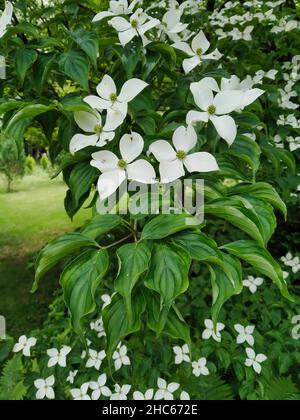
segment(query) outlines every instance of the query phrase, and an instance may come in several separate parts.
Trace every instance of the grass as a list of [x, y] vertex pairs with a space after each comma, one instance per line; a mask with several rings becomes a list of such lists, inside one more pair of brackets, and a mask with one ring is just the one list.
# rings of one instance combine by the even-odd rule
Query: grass
[[50, 180], [49, 175], [41, 170], [36, 170], [33, 175], [25, 177], [20, 181], [13, 183], [13, 192], [8, 194], [5, 191], [5, 183], [0, 181], [0, 314], [5, 316], [7, 323], [7, 333], [16, 337], [41, 325], [47, 314], [47, 308], [58, 285], [58, 273], [53, 272], [41, 282], [40, 290], [35, 295], [29, 294], [34, 276], [33, 264], [37, 252], [50, 240], [63, 233], [74, 230], [82, 225], [91, 215], [91, 210], [81, 210], [72, 223], [65, 212], [63, 203], [66, 190], [66, 186], [61, 179]]

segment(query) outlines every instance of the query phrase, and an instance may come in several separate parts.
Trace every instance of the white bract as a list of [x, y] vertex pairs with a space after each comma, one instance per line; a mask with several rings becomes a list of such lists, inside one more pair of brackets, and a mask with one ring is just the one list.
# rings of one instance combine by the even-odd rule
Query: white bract
[[103, 350], [99, 352], [95, 351], [96, 350], [89, 349], [89, 358], [86, 363], [86, 367], [88, 368], [92, 368], [93, 367], [97, 370], [99, 370], [104, 359], [105, 359], [106, 355], [105, 351]]
[[203, 376], [207, 376], [209, 375], [209, 371], [207, 367], [207, 359], [203, 357], [198, 359], [200, 360], [192, 362], [193, 373], [195, 377]]
[[264, 354], [260, 354], [256, 355], [255, 351], [251, 348], [247, 348], [246, 351], [248, 357], [245, 362], [245, 365], [248, 367], [252, 367], [257, 374], [260, 374], [262, 370], [261, 363], [265, 362], [267, 359], [267, 358]]
[[253, 335], [255, 328], [254, 326], [249, 326], [245, 327], [239, 324], [236, 324], [234, 327], [238, 334], [237, 339], [237, 344], [242, 344], [246, 342], [252, 347], [253, 347], [254, 343], [254, 339]]
[[13, 352], [17, 353], [22, 351], [23, 355], [26, 357], [30, 357], [31, 355], [31, 347], [33, 347], [35, 346], [37, 341], [36, 338], [32, 337], [28, 338], [24, 335], [23, 335], [19, 338], [18, 343], [15, 344], [13, 348]]
[[98, 339], [99, 338], [106, 336], [105, 330], [104, 327], [103, 319], [101, 318], [95, 321], [96, 322], [91, 322], [90, 325], [91, 330], [93, 330], [97, 332]]
[[108, 22], [118, 33], [120, 43], [124, 46], [130, 42], [134, 37], [139, 36], [143, 38], [146, 32], [147, 32], [160, 24], [160, 22], [158, 19], [154, 19], [147, 15], [142, 9], [139, 9], [131, 16], [129, 21], [122, 17], [115, 17]]
[[209, 50], [210, 44], [202, 30], [199, 34], [194, 37], [192, 41], [191, 46], [188, 43], [180, 41], [177, 42], [172, 45], [173, 47], [182, 51], [186, 53], [190, 58], [183, 60], [183, 68], [186, 74], [191, 71], [200, 64], [201, 64], [202, 60], [216, 60], [221, 59], [222, 55], [216, 48], [213, 52], [209, 54], [204, 54]]
[[296, 274], [300, 269], [300, 261], [299, 257], [293, 257], [293, 256], [289, 251], [286, 256], [281, 258], [285, 265], [292, 268], [293, 273]]
[[106, 397], [110, 397], [111, 393], [110, 389], [106, 386], [105, 387], [107, 380], [107, 375], [105, 374], [101, 374], [96, 382], [90, 382], [89, 386], [93, 391], [91, 397], [92, 400], [99, 400], [100, 396], [102, 395]]
[[172, 347], [175, 354], [175, 364], [180, 364], [184, 362], [190, 362], [190, 358], [189, 354], [190, 354], [189, 348], [187, 344], [186, 344], [181, 347], [177, 346]]
[[135, 391], [133, 394], [133, 399], [136, 400], [151, 400], [153, 399], [154, 391], [153, 389], [149, 389], [144, 393], [143, 393], [139, 391]]
[[73, 384], [76, 376], [77, 376], [78, 372], [78, 370], [73, 370], [75, 371], [70, 371], [68, 376], [66, 380], [68, 383]]
[[201, 121], [206, 123], [210, 120], [213, 124], [221, 138], [223, 138], [230, 146], [234, 141], [237, 134], [237, 127], [233, 118], [227, 114], [240, 109], [243, 99], [243, 92], [238, 90], [224, 91], [219, 92], [214, 96], [212, 89], [209, 87], [204, 85], [200, 82], [192, 83], [190, 88], [196, 104], [203, 112], [195, 111], [189, 111], [186, 120], [187, 124], [193, 124]]
[[117, 89], [114, 80], [109, 75], [105, 75], [96, 89], [98, 96], [92, 95], [88, 96], [83, 100], [95, 110], [107, 110], [107, 116], [105, 126], [105, 131], [109, 132], [113, 131], [121, 125], [126, 117], [128, 109], [128, 104], [149, 85], [145, 82], [136, 78], [131, 79], [125, 82], [121, 89], [119, 94], [117, 94]]
[[55, 398], [55, 394], [53, 388], [53, 387], [55, 383], [55, 379], [53, 375], [51, 375], [51, 376], [45, 379], [38, 379], [34, 381], [34, 384], [37, 390], [36, 395], [36, 399], [40, 400], [46, 398], [50, 400], [52, 400]]
[[190, 396], [186, 391], [182, 391], [180, 395], [180, 400], [190, 400]]
[[121, 345], [121, 343], [120, 343], [116, 351], [114, 352], [112, 357], [113, 357], [115, 369], [118, 370], [124, 365], [130, 365], [131, 363], [129, 358], [127, 355], [127, 349], [126, 345]]
[[107, 144], [107, 142], [112, 141], [115, 135], [114, 131], [107, 130], [107, 126], [113, 126], [114, 122], [108, 122], [103, 127], [102, 122], [102, 118], [100, 113], [95, 110], [93, 113], [82, 111], [75, 112], [74, 118], [78, 126], [84, 131], [91, 134], [87, 135], [81, 134], [77, 134], [73, 136], [70, 142], [70, 149], [71, 155], [78, 151], [86, 147], [91, 146], [101, 147]]
[[180, 386], [180, 384], [174, 382], [169, 384], [163, 379], [162, 378], [158, 378], [157, 383], [158, 388], [159, 388], [155, 394], [154, 399], [155, 400], [174, 400], [174, 392], [178, 390]]
[[174, 149], [167, 140], [159, 140], [153, 143], [149, 148], [149, 152], [153, 154], [160, 164], [159, 168], [161, 180], [162, 183], [168, 183], [176, 180], [185, 175], [186, 171], [191, 173], [194, 172], [206, 172], [217, 171], [219, 168], [216, 159], [209, 153], [205, 152], [189, 153], [197, 144], [197, 135], [194, 128], [190, 124], [187, 128], [183, 126], [179, 127], [174, 133], [173, 138]]
[[110, 400], [127, 400], [127, 396], [130, 391], [132, 385], [126, 384], [122, 386], [121, 386], [118, 384], [115, 385], [114, 393], [111, 395]]
[[207, 340], [211, 338], [218, 342], [221, 342], [222, 337], [221, 336], [221, 331], [223, 331], [225, 327], [226, 326], [222, 323], [217, 323], [216, 328], [215, 327], [213, 321], [209, 319], [206, 319], [204, 322], [206, 328], [203, 333], [202, 336], [203, 339]]
[[156, 175], [154, 169], [150, 163], [143, 159], [136, 160], [143, 150], [144, 146], [144, 141], [140, 134], [133, 132], [130, 134], [125, 134], [121, 139], [119, 144], [121, 157], [120, 158], [110, 151], [103, 151], [97, 152], [92, 155], [93, 159], [90, 164], [98, 169], [103, 173], [99, 176], [98, 185], [98, 190], [100, 195], [100, 199], [103, 200], [112, 195], [126, 179], [132, 180], [140, 183], [149, 184], [155, 182]]
[[13, 6], [11, 2], [5, 2], [5, 8], [0, 18], [0, 38], [3, 37], [6, 32], [8, 25], [10, 25], [12, 20], [13, 12]]
[[[101, 300], [103, 301], [102, 310], [106, 307], [110, 305], [112, 300], [112, 298], [110, 295], [106, 294], [105, 294], [101, 296]], [[113, 295], [114, 295], [113, 293], [112, 297]]]
[[139, 0], [135, 0], [129, 4], [130, 3], [126, 0], [113, 0], [109, 2], [109, 10], [98, 13], [93, 19], [93, 22], [97, 22], [100, 21], [105, 18], [110, 17], [122, 15], [128, 15], [132, 14], [135, 7], [139, 2]]
[[249, 289], [252, 294], [256, 293], [258, 287], [262, 285], [264, 283], [264, 279], [263, 279], [259, 277], [256, 278], [252, 276], [248, 276], [248, 278], [244, 280], [243, 281], [243, 286], [249, 288]]
[[67, 355], [71, 352], [72, 348], [68, 346], [64, 346], [59, 350], [55, 348], [48, 349], [47, 351], [48, 357], [49, 355], [48, 367], [52, 367], [58, 364], [58, 365], [62, 367], [66, 367], [66, 359]]
[[172, 39], [178, 34], [182, 32], [186, 29], [187, 29], [188, 25], [181, 22], [182, 11], [178, 9], [174, 10], [170, 10], [164, 14], [163, 18], [162, 19], [162, 26], [165, 33]]
[[232, 37], [233, 40], [238, 40], [251, 41], [252, 39], [252, 34], [254, 27], [255, 26], [247, 26], [244, 30], [240, 30], [236, 28], [235, 28], [227, 34]]
[[74, 400], [91, 400], [90, 396], [87, 394], [89, 387], [89, 383], [83, 383], [80, 388], [71, 389], [70, 391], [72, 396]]

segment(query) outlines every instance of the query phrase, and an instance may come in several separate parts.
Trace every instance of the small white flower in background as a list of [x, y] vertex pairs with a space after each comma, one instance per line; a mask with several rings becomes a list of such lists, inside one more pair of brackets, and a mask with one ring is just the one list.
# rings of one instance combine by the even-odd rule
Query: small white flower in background
[[26, 357], [30, 357], [31, 355], [31, 347], [33, 347], [35, 346], [37, 341], [36, 338], [32, 337], [28, 338], [24, 335], [23, 335], [19, 338], [18, 343], [15, 344], [13, 348], [13, 352], [17, 353], [22, 351], [23, 355]]
[[126, 134], [121, 138], [119, 146], [120, 149], [121, 159], [110, 151], [103, 151], [97, 152], [92, 155], [93, 159], [90, 164], [98, 169], [103, 173], [99, 176], [98, 185], [98, 190], [101, 201], [112, 195], [126, 179], [133, 180], [137, 182], [148, 184], [155, 182], [156, 175], [153, 166], [147, 161], [143, 159], [136, 160], [143, 150], [144, 146], [144, 141], [140, 134], [133, 132], [130, 134]]
[[291, 253], [289, 251], [286, 256], [281, 258], [285, 265], [292, 268], [293, 273], [296, 274], [300, 269], [300, 261], [299, 257], [293, 257]]
[[183, 60], [183, 68], [186, 74], [190, 72], [196, 67], [201, 64], [202, 60], [218, 60], [223, 56], [216, 48], [213, 52], [209, 54], [204, 54], [209, 50], [210, 44], [205, 35], [203, 31], [200, 31], [192, 40], [191, 46], [187, 43], [181, 41], [177, 42], [172, 45], [175, 49], [178, 49], [186, 53], [190, 58]]
[[37, 390], [36, 397], [36, 399], [40, 400], [46, 398], [50, 399], [48, 400], [52, 400], [55, 398], [55, 394], [53, 388], [53, 387], [55, 383], [55, 379], [53, 375], [45, 379], [38, 379], [34, 381], [34, 384]]
[[203, 339], [207, 340], [211, 338], [211, 337], [217, 342], [221, 342], [222, 337], [221, 336], [221, 330], [222, 332], [225, 328], [225, 325], [222, 323], [217, 323], [216, 330], [215, 329], [213, 321], [209, 319], [206, 319], [204, 322], [206, 328], [203, 333], [202, 336]]
[[144, 37], [145, 33], [152, 29], [160, 24], [160, 21], [149, 16], [141, 9], [139, 9], [133, 14], [132, 14], [129, 21], [122, 17], [115, 17], [108, 22], [118, 33], [120, 43], [124, 46], [137, 36]]
[[73, 370], [75, 371], [71, 371], [70, 370], [69, 375], [66, 380], [68, 383], [73, 384], [76, 376], [77, 376], [78, 372], [78, 370]]
[[255, 294], [257, 290], [257, 288], [263, 284], [265, 280], [259, 277], [255, 278], [254, 276], [248, 276], [248, 278], [244, 280], [243, 281], [243, 286], [249, 289], [252, 294]]
[[[102, 119], [100, 113], [94, 110], [94, 113], [90, 112], [80, 111], [74, 113], [74, 118], [78, 126], [84, 131], [88, 133], [94, 133], [89, 135], [79, 134], [74, 135], [71, 140], [69, 148], [71, 154], [75, 154], [77, 151], [81, 150], [86, 147], [91, 146], [102, 147], [108, 143], [106, 142], [112, 141], [115, 136], [114, 132], [110, 130], [107, 130], [106, 125], [102, 126]], [[112, 122], [107, 124], [108, 126], [112, 126]]]
[[8, 25], [10, 25], [12, 20], [13, 12], [13, 6], [11, 2], [5, 2], [5, 8], [0, 18], [0, 38], [3, 37], [6, 32]]
[[240, 31], [239, 29], [235, 28], [227, 34], [232, 37], [233, 40], [240, 40], [251, 41], [252, 39], [252, 34], [254, 27], [255, 26], [247, 26], [245, 29]]
[[166, 12], [162, 19], [162, 27], [165, 33], [172, 39], [173, 39], [174, 35], [182, 32], [186, 29], [187, 29], [188, 25], [181, 22], [182, 11], [178, 9], [174, 9], [176, 10], [170, 10]]
[[127, 400], [127, 396], [130, 391], [131, 387], [131, 385], [126, 384], [122, 386], [121, 386], [118, 384], [115, 385], [114, 393], [111, 395], [110, 400]]
[[91, 400], [90, 396], [87, 394], [89, 387], [89, 383], [83, 383], [80, 388], [71, 389], [70, 391], [72, 396], [74, 400]]
[[289, 277], [290, 273], [289, 272], [283, 271], [283, 276], [285, 280]]
[[196, 104], [203, 112], [195, 111], [189, 111], [186, 120], [187, 124], [193, 124], [201, 121], [206, 123], [210, 120], [213, 124], [221, 138], [223, 138], [230, 146], [234, 141], [237, 134], [237, 127], [233, 118], [227, 114], [240, 109], [243, 102], [244, 93], [238, 90], [222, 91], [218, 93], [214, 96], [212, 89], [204, 85], [200, 82], [192, 83], [190, 87], [192, 93]]
[[212, 154], [206, 152], [188, 153], [197, 145], [197, 135], [193, 126], [189, 125], [187, 128], [183, 126], [176, 129], [173, 136], [173, 142], [174, 148], [165, 140], [160, 140], [156, 141], [150, 145], [149, 150], [160, 163], [159, 168], [162, 183], [168, 183], [176, 180], [185, 175], [186, 170], [189, 172], [208, 172], [220, 170], [216, 160]]
[[102, 310], [106, 307], [109, 306], [112, 300], [112, 297], [110, 295], [106, 294], [105, 294], [101, 296], [101, 300], [103, 301]]
[[154, 391], [153, 389], [148, 389], [143, 395], [143, 393], [139, 391], [135, 391], [133, 394], [133, 399], [136, 400], [151, 400], [153, 399]]
[[102, 395], [106, 397], [110, 397], [111, 396], [111, 392], [109, 388], [106, 386], [105, 385], [107, 381], [107, 377], [106, 374], [101, 374], [103, 375], [100, 375], [97, 381], [98, 382], [90, 382], [89, 386], [93, 391], [91, 397], [92, 400], [99, 400], [99, 399], [101, 396]]
[[93, 95], [87, 96], [84, 100], [90, 107], [96, 110], [107, 110], [107, 117], [105, 125], [105, 130], [108, 132], [113, 131], [121, 125], [126, 117], [128, 109], [128, 104], [149, 85], [147, 83], [139, 79], [134, 78], [126, 81], [121, 89], [120, 93], [118, 96], [116, 86], [114, 80], [109, 75], [105, 75], [96, 89], [98, 96]]
[[190, 396], [189, 395], [186, 391], [182, 391], [180, 395], [180, 400], [190, 400]]
[[253, 347], [255, 341], [254, 340], [253, 334], [255, 329], [255, 326], [249, 326], [245, 327], [239, 324], [236, 324], [234, 327], [238, 334], [239, 334], [236, 341], [237, 341], [237, 344], [242, 344], [246, 342], [252, 347]]
[[157, 383], [158, 388], [159, 388], [157, 392], [155, 393], [154, 400], [174, 400], [174, 398], [173, 393], [179, 389], [180, 385], [180, 384], [174, 382], [169, 384], [163, 379], [162, 378], [158, 378]]
[[89, 350], [89, 358], [86, 363], [86, 367], [88, 368], [92, 368], [93, 367], [97, 370], [99, 370], [104, 359], [105, 359], [106, 355], [105, 351], [103, 350], [98, 353], [97, 351], [90, 349]]
[[126, 345], [121, 345], [121, 343], [119, 343], [117, 350], [114, 352], [112, 357], [113, 357], [115, 369], [118, 370], [124, 365], [130, 365], [131, 363], [129, 358], [127, 355], [127, 349]]
[[98, 339], [99, 338], [106, 336], [105, 330], [104, 328], [103, 319], [101, 318], [95, 321], [96, 322], [91, 322], [90, 325], [91, 330], [93, 330], [97, 332]]
[[264, 354], [260, 354], [256, 355], [255, 351], [251, 348], [247, 348], [246, 351], [248, 357], [245, 362], [245, 365], [248, 367], [253, 367], [254, 371], [258, 374], [260, 374], [262, 370], [261, 363], [265, 362], [267, 359], [267, 358]]
[[190, 354], [189, 348], [187, 344], [186, 344], [181, 347], [178, 346], [174, 346], [173, 349], [175, 356], [175, 364], [180, 364], [184, 362], [190, 362], [190, 358], [189, 354]]
[[194, 376], [198, 377], [204, 375], [202, 376], [207, 376], [209, 375], [209, 371], [207, 367], [207, 359], [205, 358], [201, 358], [197, 361], [192, 362], [192, 364], [193, 372]]
[[276, 147], [279, 148], [283, 149], [284, 148], [284, 144], [280, 135], [278, 134], [274, 136], [274, 142]]
[[127, 0], [113, 0], [109, 2], [109, 10], [98, 13], [93, 19], [93, 22], [98, 22], [105, 18], [110, 17], [121, 15], [128, 15], [132, 14], [135, 7], [139, 2], [139, 0], [135, 0], [129, 4]]
[[[235, 75], [234, 75], [229, 78], [221, 78], [221, 91], [229, 91], [233, 90], [242, 91], [243, 95], [242, 100], [240, 106], [240, 110], [242, 110], [249, 105], [258, 99], [262, 95], [266, 92], [262, 89], [256, 88], [252, 88], [252, 83], [248, 77], [242, 81]], [[216, 83], [213, 89], [217, 92], [220, 91]], [[203, 78], [202, 82], [206, 80], [210, 78]]]
[[287, 137], [287, 139], [286, 139], [289, 144], [290, 151], [293, 152], [299, 149], [300, 149], [300, 137], [292, 138], [294, 137]]
[[59, 350], [55, 348], [48, 349], [47, 351], [48, 357], [49, 355], [48, 367], [52, 367], [58, 364], [58, 365], [62, 367], [66, 367], [66, 359], [67, 355], [71, 352], [72, 348], [68, 346], [64, 346]]

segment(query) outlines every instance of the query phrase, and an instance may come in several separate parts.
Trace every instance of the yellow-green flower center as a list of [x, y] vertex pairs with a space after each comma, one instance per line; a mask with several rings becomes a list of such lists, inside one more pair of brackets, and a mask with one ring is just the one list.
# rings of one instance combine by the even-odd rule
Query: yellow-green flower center
[[136, 29], [138, 26], [138, 21], [136, 20], [132, 20], [131, 22], [131, 26]]
[[181, 160], [184, 160], [186, 158], [187, 154], [185, 151], [179, 150], [176, 154], [177, 158]]
[[216, 107], [214, 105], [210, 105], [208, 108], [208, 112], [210, 115], [214, 115], [216, 111]]
[[97, 124], [94, 128], [95, 133], [98, 135], [100, 135], [103, 131], [103, 127], [99, 124]]
[[116, 102], [118, 98], [116, 94], [117, 93], [112, 93], [111, 92], [110, 97], [111, 102]]
[[124, 170], [125, 168], [126, 170], [127, 165], [126, 161], [122, 159], [120, 161], [119, 159], [118, 166], [119, 168]]
[[199, 57], [202, 56], [203, 52], [202, 48], [198, 48], [196, 52]]

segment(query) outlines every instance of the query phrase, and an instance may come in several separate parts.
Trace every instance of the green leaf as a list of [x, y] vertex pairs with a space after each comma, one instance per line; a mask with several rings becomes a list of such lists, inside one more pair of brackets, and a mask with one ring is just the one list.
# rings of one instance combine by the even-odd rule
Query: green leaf
[[285, 218], [287, 218], [287, 208], [285, 204], [277, 192], [270, 184], [262, 182], [258, 182], [254, 184], [239, 184], [233, 187], [229, 190], [229, 194], [233, 194], [244, 195], [253, 197], [258, 198], [264, 200], [268, 202], [273, 206], [277, 208], [284, 214]]
[[153, 240], [162, 239], [173, 234], [186, 229], [191, 228], [195, 228], [195, 224], [189, 224], [188, 221], [196, 220], [188, 215], [182, 214], [178, 215], [160, 215], [155, 217], [147, 223], [144, 227], [141, 238], [143, 240]]
[[79, 233], [69, 233], [55, 239], [46, 246], [39, 254], [35, 265], [36, 271], [35, 277], [35, 281], [32, 288], [32, 292], [35, 292], [37, 290], [40, 279], [52, 268], [59, 262], [76, 251], [83, 247], [98, 247], [97, 243], [91, 239]]
[[115, 294], [110, 305], [105, 308], [102, 313], [104, 325], [106, 333], [107, 343], [107, 358], [110, 360], [114, 351], [120, 342], [128, 335], [140, 330], [141, 326], [141, 316], [145, 309], [146, 305], [144, 297], [140, 290], [133, 294], [132, 307], [133, 318], [131, 322], [128, 319], [124, 300], [119, 294]]
[[36, 91], [39, 96], [42, 95], [43, 90], [46, 83], [51, 68], [54, 64], [56, 57], [56, 55], [51, 53], [46, 53], [48, 54], [39, 54], [39, 56], [33, 68], [34, 79], [34, 83]]
[[69, 32], [69, 33], [71, 37], [78, 45], [88, 56], [94, 64], [96, 64], [98, 53], [98, 41], [97, 36], [96, 34], [92, 32], [88, 32], [82, 29], [80, 29], [74, 32]]
[[165, 58], [170, 65], [174, 65], [176, 63], [177, 57], [175, 49], [169, 45], [163, 42], [153, 42], [147, 45], [147, 50], [158, 52]]
[[17, 75], [22, 85], [24, 81], [26, 74], [30, 67], [34, 64], [38, 57], [38, 55], [36, 51], [23, 48], [21, 48], [16, 51], [15, 58], [15, 66]]
[[227, 153], [232, 155], [244, 161], [252, 167], [252, 168], [256, 173], [259, 168], [260, 164], [260, 160], [261, 150], [259, 146], [256, 142], [249, 138], [242, 135], [238, 135], [235, 140], [231, 147], [229, 149]]
[[71, 315], [71, 321], [74, 331], [78, 334], [83, 335], [84, 332], [82, 322], [85, 317], [96, 309], [95, 296], [96, 291], [101, 281], [107, 272], [109, 265], [109, 256], [107, 250], [102, 250], [98, 251], [94, 250], [88, 250], [73, 261], [66, 267], [61, 276], [60, 283], [63, 289], [65, 303], [69, 310]]
[[182, 248], [173, 244], [165, 244], [161, 243], [155, 245], [152, 252], [152, 258], [150, 268], [145, 280], [146, 287], [157, 292], [161, 296], [162, 302], [162, 307], [159, 330], [159, 333], [164, 329], [169, 311], [176, 297], [183, 293], [188, 289], [189, 283], [189, 277], [188, 277], [191, 260], [190, 255]]
[[254, 114], [250, 112], [245, 111], [241, 113], [236, 113], [234, 116], [234, 118], [238, 126], [244, 127], [247, 128], [256, 128], [261, 125], [261, 122], [259, 118]]
[[277, 285], [283, 296], [292, 301], [294, 301], [289, 292], [287, 286], [287, 284], [283, 276], [282, 270], [280, 266], [273, 258], [269, 252], [265, 249], [261, 247], [256, 243], [252, 241], [248, 241], [242, 240], [243, 241], [238, 241], [225, 245], [221, 248], [232, 254], [245, 261], [256, 269], [256, 270], [269, 278]]
[[11, 118], [6, 128], [6, 132], [9, 132], [10, 130], [14, 130], [15, 125], [24, 120], [30, 119], [35, 117], [48, 111], [53, 108], [52, 106], [48, 106], [40, 104], [34, 104], [23, 107]]
[[131, 297], [133, 289], [139, 279], [144, 272], [146, 272], [149, 266], [151, 255], [149, 248], [143, 243], [136, 244], [135, 242], [131, 244], [126, 244], [117, 250], [117, 254], [119, 262], [119, 273], [115, 285], [115, 289], [124, 299], [126, 307], [127, 315], [130, 321], [132, 320], [132, 302]]
[[65, 73], [74, 81], [78, 83], [86, 90], [88, 90], [89, 67], [89, 62], [86, 55], [82, 52], [77, 50], [70, 50], [69, 52], [62, 54], [59, 60], [59, 65], [61, 70]]
[[232, 224], [241, 230], [245, 232], [251, 237], [257, 241], [260, 245], [265, 246], [265, 239], [263, 235], [263, 230], [260, 221], [255, 212], [250, 209], [245, 207], [244, 203], [240, 200], [236, 198], [231, 197], [229, 198], [218, 199], [211, 203], [205, 206], [205, 210], [206, 214], [210, 214], [214, 216], [225, 220]]
[[108, 214], [103, 215], [97, 215], [82, 229], [81, 233], [91, 239], [95, 240], [101, 236], [111, 231], [116, 228], [122, 224], [122, 218], [118, 215]]

